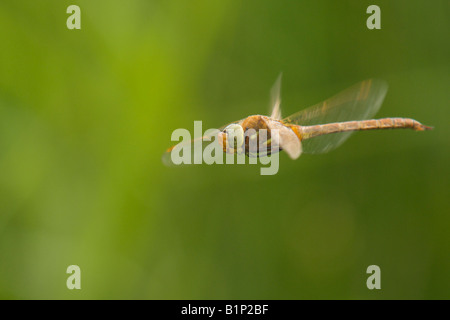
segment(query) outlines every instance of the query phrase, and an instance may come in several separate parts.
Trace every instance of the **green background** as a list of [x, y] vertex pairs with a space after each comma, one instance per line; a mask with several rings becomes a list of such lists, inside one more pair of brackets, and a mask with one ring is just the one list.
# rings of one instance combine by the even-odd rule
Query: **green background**
[[[4, 1], [0, 5], [0, 299], [442, 299], [450, 298], [449, 116], [450, 1], [255, 1], [143, 1]], [[303, 155], [295, 162], [282, 153], [278, 175], [261, 177], [258, 165], [229, 165], [166, 167], [160, 162], [163, 151], [173, 143], [169, 139], [174, 128], [193, 129], [193, 120], [202, 120], [204, 129], [216, 127], [252, 114], [266, 114], [269, 104], [269, 90], [281, 70], [283, 74], [282, 96], [284, 116], [323, 100], [358, 81], [373, 77], [385, 79], [390, 87], [378, 117], [398, 116], [409, 117], [436, 128], [430, 132], [415, 132], [409, 130], [355, 133], [342, 147], [325, 155]], [[381, 290], [366, 289], [366, 268], [373, 263], [381, 268]], [[81, 30], [66, 29], [67, 8], [71, 3], [81, 6]], [[381, 6], [381, 30], [366, 29], [367, 9], [372, 3]], [[66, 268], [73, 263], [81, 267], [81, 290], [68, 290]]]

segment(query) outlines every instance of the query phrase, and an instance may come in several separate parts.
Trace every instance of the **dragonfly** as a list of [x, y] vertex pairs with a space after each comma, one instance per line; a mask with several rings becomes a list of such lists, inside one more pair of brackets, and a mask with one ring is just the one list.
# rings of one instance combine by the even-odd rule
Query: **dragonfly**
[[[371, 119], [379, 111], [389, 87], [385, 81], [377, 79], [369, 79], [358, 83], [328, 99], [315, 105], [283, 118], [281, 112], [281, 73], [271, 89], [271, 107], [270, 116], [260, 115], [252, 115], [221, 127], [214, 135], [224, 152], [229, 154], [242, 153], [250, 157], [260, 157], [269, 155], [273, 150], [286, 152], [290, 158], [296, 159], [303, 153], [318, 154], [328, 152], [336, 148], [346, 141], [352, 133], [358, 131], [396, 129], [411, 129], [417, 131], [430, 130], [434, 128], [422, 124], [414, 119], [401, 117], [392, 117], [376, 119]], [[211, 141], [211, 134], [197, 138], [197, 140]], [[271, 139], [273, 130], [277, 130], [278, 135], [276, 143]], [[166, 156], [183, 143], [181, 143], [166, 150]], [[264, 139], [259, 133], [263, 130], [267, 131]], [[251, 144], [252, 140], [259, 140], [258, 144]], [[196, 142], [195, 138], [190, 143]]]

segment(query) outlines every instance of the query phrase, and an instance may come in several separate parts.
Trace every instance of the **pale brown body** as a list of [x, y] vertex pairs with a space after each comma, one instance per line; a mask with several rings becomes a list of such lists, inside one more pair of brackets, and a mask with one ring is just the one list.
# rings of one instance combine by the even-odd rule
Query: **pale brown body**
[[300, 134], [299, 139], [307, 139], [326, 134], [342, 132], [366, 130], [385, 129], [411, 129], [419, 131], [429, 130], [433, 128], [424, 125], [413, 119], [407, 118], [384, 118], [380, 119], [376, 119], [356, 121], [351, 121], [309, 126], [302, 126], [294, 125], [295, 127], [299, 127]]
[[[323, 135], [344, 132], [368, 130], [393, 129], [411, 129], [418, 131], [430, 130], [433, 127], [428, 127], [413, 119], [407, 118], [388, 118], [340, 122], [308, 126], [304, 126], [286, 123], [283, 121], [260, 115], [254, 115], [246, 118], [239, 122], [245, 132], [251, 128], [257, 132], [262, 129], [267, 130], [267, 151], [263, 154], [270, 154], [271, 145], [270, 141], [272, 128], [280, 130], [280, 143], [279, 150], [288, 149], [294, 142], [292, 137], [295, 136], [299, 143], [304, 140], [309, 139]], [[222, 134], [219, 140], [225, 152], [231, 153], [229, 148], [227, 151], [227, 134]], [[249, 156], [249, 139], [246, 135], [245, 142], [245, 152]], [[260, 154], [257, 150], [255, 154]], [[293, 158], [298, 157], [295, 154]]]

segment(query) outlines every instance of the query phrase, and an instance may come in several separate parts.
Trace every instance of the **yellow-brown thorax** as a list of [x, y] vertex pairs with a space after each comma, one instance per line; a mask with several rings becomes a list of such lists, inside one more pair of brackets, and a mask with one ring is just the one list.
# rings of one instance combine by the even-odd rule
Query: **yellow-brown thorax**
[[[285, 124], [280, 120], [273, 119], [266, 116], [256, 115], [252, 115], [237, 123], [230, 125], [218, 134], [218, 140], [224, 152], [231, 154], [236, 153], [244, 153], [248, 156], [259, 156], [270, 155], [273, 150], [272, 147], [276, 147], [276, 150], [281, 151], [282, 149], [277, 145], [273, 145], [271, 130], [273, 128], [282, 126], [291, 130], [295, 133], [299, 140], [301, 140], [300, 131], [296, 125]], [[242, 135], [242, 140], [230, 134], [229, 130], [234, 128], [239, 129]], [[242, 145], [238, 143], [242, 141]]]

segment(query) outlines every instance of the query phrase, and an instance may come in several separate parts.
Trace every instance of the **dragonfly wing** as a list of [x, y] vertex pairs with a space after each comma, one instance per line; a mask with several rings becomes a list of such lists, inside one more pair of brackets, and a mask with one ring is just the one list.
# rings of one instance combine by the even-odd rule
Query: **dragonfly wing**
[[167, 166], [179, 165], [184, 164], [198, 164], [202, 163], [204, 149], [216, 138], [219, 130], [215, 129], [214, 133], [211, 131], [204, 136], [190, 140], [182, 141], [170, 148], [163, 154], [162, 158], [162, 162]]
[[270, 111], [271, 116], [270, 117], [274, 119], [280, 120], [281, 118], [281, 106], [280, 108], [281, 102], [280, 92], [281, 90], [281, 84], [282, 74], [281, 72], [271, 89], [271, 113]]
[[291, 131], [293, 130], [288, 129], [289, 131], [285, 135], [282, 130], [280, 133], [280, 145], [283, 150], [288, 154], [290, 158], [294, 160], [296, 159], [301, 155], [302, 151], [302, 145], [300, 141], [296, 135]]
[[[282, 120], [287, 123], [305, 126], [338, 122], [370, 119], [377, 113], [385, 97], [388, 87], [386, 82], [378, 79], [370, 79], [361, 82], [316, 105], [296, 113]], [[324, 153], [332, 150], [341, 145], [353, 132], [346, 132], [344, 133], [336, 133], [320, 136], [302, 141], [303, 148], [303, 152], [308, 153]]]
[[270, 120], [266, 121], [271, 131], [272, 145], [277, 145], [289, 155], [291, 159], [297, 159], [301, 155], [302, 151], [302, 145], [296, 134], [289, 128], [277, 121]]

